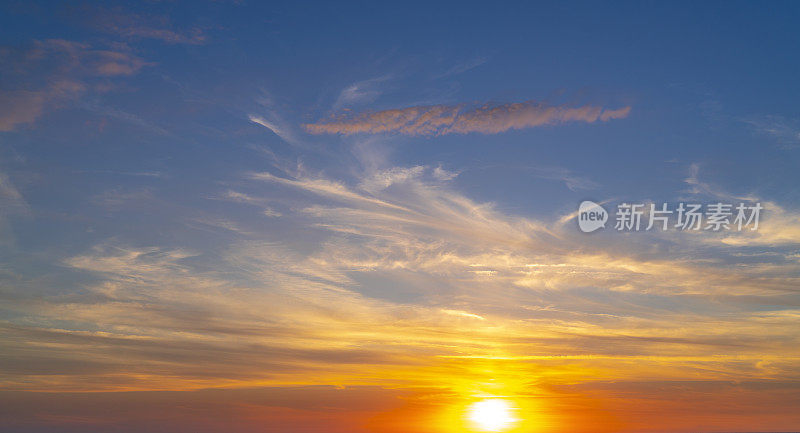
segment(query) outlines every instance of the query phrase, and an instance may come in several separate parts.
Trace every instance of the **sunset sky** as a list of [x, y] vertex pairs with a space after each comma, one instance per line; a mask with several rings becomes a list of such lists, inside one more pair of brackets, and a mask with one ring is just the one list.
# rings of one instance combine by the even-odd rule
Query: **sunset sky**
[[[800, 10], [798, 2], [257, 2], [253, 1], [37, 2], [10, 0], [0, 4], [0, 432], [339, 433], [544, 433], [798, 431], [800, 423]], [[575, 214], [584, 199], [602, 204], [611, 212], [621, 203], [761, 203], [763, 210], [758, 230], [615, 230], [613, 211], [605, 228], [589, 234], [579, 230]]]

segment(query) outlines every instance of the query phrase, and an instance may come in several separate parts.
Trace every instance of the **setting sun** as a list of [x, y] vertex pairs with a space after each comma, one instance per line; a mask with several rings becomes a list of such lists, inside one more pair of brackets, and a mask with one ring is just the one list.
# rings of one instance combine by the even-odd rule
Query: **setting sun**
[[501, 399], [485, 399], [471, 405], [469, 409], [469, 419], [478, 430], [497, 432], [510, 428], [517, 420], [513, 415], [514, 408], [508, 401]]

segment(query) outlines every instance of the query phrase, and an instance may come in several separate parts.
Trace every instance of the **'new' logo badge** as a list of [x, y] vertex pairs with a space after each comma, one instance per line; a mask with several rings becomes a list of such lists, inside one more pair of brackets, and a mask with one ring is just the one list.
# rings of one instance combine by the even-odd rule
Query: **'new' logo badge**
[[608, 212], [600, 205], [591, 201], [584, 201], [579, 205], [578, 218], [578, 223], [580, 230], [586, 233], [592, 232], [600, 228], [604, 228], [608, 218]]

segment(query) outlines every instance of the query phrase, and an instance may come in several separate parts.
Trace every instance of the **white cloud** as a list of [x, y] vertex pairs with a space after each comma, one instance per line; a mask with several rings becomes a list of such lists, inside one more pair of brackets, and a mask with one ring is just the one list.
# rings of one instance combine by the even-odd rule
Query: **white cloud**
[[545, 179], [556, 180], [564, 182], [568, 189], [574, 191], [591, 190], [599, 188], [599, 184], [585, 176], [579, 175], [567, 169], [560, 167], [533, 167], [532, 170], [536, 176]]
[[433, 174], [434, 178], [443, 181], [449, 181], [457, 177], [461, 173], [454, 171], [450, 171], [443, 169], [441, 165], [434, 168]]
[[490, 59], [487, 57], [476, 57], [470, 60], [456, 65], [438, 75], [434, 76], [435, 79], [448, 77], [461, 74], [478, 67], [486, 63]]
[[263, 215], [264, 215], [268, 217], [279, 217], [283, 215], [279, 212], [269, 207], [262, 210]]
[[411, 168], [396, 167], [385, 170], [380, 170], [373, 173], [361, 182], [359, 187], [371, 193], [378, 192], [391, 186], [392, 184], [401, 183], [417, 177], [421, 176], [425, 168], [422, 166], [409, 167]]
[[800, 122], [788, 119], [782, 116], [772, 115], [768, 116], [752, 116], [742, 120], [751, 126], [757, 133], [771, 137], [787, 148], [793, 148], [800, 147]]
[[256, 115], [250, 115], [249, 120], [254, 123], [258, 124], [268, 129], [288, 143], [292, 144], [296, 144], [297, 140], [288, 128], [284, 126]]
[[380, 85], [391, 78], [387, 75], [357, 82], [345, 87], [340, 93], [334, 104], [334, 109], [338, 109], [371, 102], [377, 99], [381, 94]]

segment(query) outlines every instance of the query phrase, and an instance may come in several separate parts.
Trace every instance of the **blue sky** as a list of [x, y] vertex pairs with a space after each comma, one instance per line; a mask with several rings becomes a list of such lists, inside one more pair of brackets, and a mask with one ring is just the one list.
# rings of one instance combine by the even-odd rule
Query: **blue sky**
[[[154, 390], [189, 391], [208, 387], [285, 386], [370, 386], [406, 390], [437, 388], [425, 379], [410, 379], [414, 355], [433, 367], [441, 356], [610, 356], [615, 362], [584, 361], [572, 381], [562, 381], [551, 364], [535, 386], [550, 391], [572, 386], [612, 394], [587, 371], [617, 371], [629, 356], [660, 360], [614, 378], [636, 397], [645, 381], [673, 383], [690, 377], [719, 384], [739, 380], [781, 385], [791, 397], [797, 394], [797, 339], [800, 152], [800, 37], [797, 2], [717, 2], [521, 3], [217, 2], [4, 3], [0, 11], [0, 314], [8, 368], [0, 384], [14, 392]], [[766, 207], [758, 233], [580, 233], [570, 216], [581, 202], [762, 202]], [[576, 332], [575, 342], [532, 349], [491, 333], [501, 329], [532, 338]], [[383, 364], [404, 380], [381, 382], [361, 376], [350, 356], [379, 373]], [[793, 423], [788, 405], [761, 424], [778, 430]], [[744, 414], [702, 427], [711, 430], [755, 422]], [[450, 331], [484, 335], [459, 352]], [[648, 424], [619, 408], [621, 431]], [[754, 385], [742, 401], [781, 399]], [[631, 338], [613, 348], [602, 348], [589, 337], [618, 338]], [[321, 336], [303, 327], [304, 320], [341, 333]], [[367, 322], [376, 327], [376, 336], [367, 339], [352, 330]], [[262, 363], [297, 367], [280, 374], [264, 374]], [[165, 354], [164, 349], [183, 344], [200, 355]], [[291, 356], [284, 352], [316, 345], [322, 353]], [[682, 328], [687, 321], [705, 322], [708, 332]], [[270, 330], [283, 337], [252, 337], [252, 329]], [[242, 362], [218, 366], [212, 352]], [[75, 367], [90, 344], [93, 363]], [[92, 343], [80, 339], [95, 331], [108, 339]], [[131, 348], [125, 341], [152, 341], [152, 347]], [[378, 349], [377, 342], [405, 347], [407, 351]], [[126, 369], [126, 356], [140, 363], [133, 374]], [[656, 419], [671, 419], [669, 409], [658, 409]], [[264, 347], [264, 355], [253, 360], [252, 347]], [[441, 392], [461, 396], [465, 388], [454, 387]], [[690, 353], [703, 360], [683, 361], [679, 353]], [[682, 338], [679, 348], [658, 338]], [[60, 334], [76, 338], [59, 347]], [[309, 364], [327, 365], [325, 375]], [[697, 428], [675, 422], [675, 430]], [[438, 338], [419, 329], [440, 330]]]

